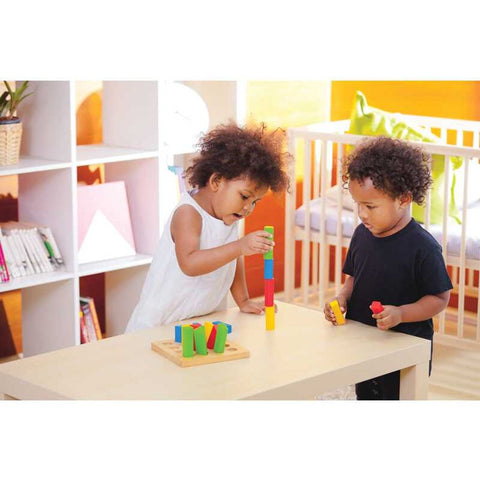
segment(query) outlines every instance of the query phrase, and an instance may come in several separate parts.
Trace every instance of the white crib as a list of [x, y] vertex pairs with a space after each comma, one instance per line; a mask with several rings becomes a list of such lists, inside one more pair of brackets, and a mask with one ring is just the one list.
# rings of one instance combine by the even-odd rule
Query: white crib
[[[349, 119], [288, 129], [288, 148], [294, 159], [289, 166], [291, 189], [286, 198], [285, 237], [285, 300], [321, 309], [326, 298], [335, 294], [340, 288], [343, 278], [341, 271], [346, 248], [349, 244], [351, 235], [358, 222], [358, 216], [353, 206], [348, 205], [348, 191], [332, 186], [341, 184], [342, 163], [347, 154], [347, 148], [360, 142], [366, 137], [343, 133], [349, 129]], [[441, 138], [442, 143], [437, 144], [417, 142], [427, 153], [443, 155], [445, 164], [445, 180], [441, 183], [444, 194], [443, 219], [440, 224], [430, 224], [431, 195], [427, 195], [424, 227], [434, 235], [442, 246], [444, 257], [449, 270], [458, 300], [456, 308], [450, 307], [435, 319], [436, 341], [459, 346], [480, 346], [480, 311], [479, 288], [480, 256], [480, 147], [479, 142], [480, 122], [404, 115], [403, 119], [411, 124], [425, 127]], [[458, 178], [460, 198], [455, 198], [461, 205], [460, 213], [461, 225], [456, 224], [448, 217], [449, 194], [452, 178], [451, 157], [463, 157], [463, 165], [455, 173]], [[303, 162], [303, 198], [300, 207], [296, 203], [296, 169]], [[295, 253], [297, 242], [301, 243], [301, 262], [300, 287], [295, 289]], [[478, 179], [473, 186], [468, 173], [474, 173]], [[466, 303], [475, 305], [470, 311], [466, 309]], [[478, 195], [479, 200], [472, 203], [471, 198]]]

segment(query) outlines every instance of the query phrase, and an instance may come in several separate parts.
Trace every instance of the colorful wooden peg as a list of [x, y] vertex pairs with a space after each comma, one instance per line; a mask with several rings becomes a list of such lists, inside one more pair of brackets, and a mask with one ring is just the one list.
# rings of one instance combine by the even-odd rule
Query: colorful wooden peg
[[213, 321], [215, 322], [211, 322], [216, 325], [217, 325], [221, 323], [227, 326], [227, 334], [230, 334], [232, 331], [232, 327], [231, 325], [224, 322], [218, 321]]
[[214, 352], [219, 353], [224, 353], [227, 335], [227, 327], [224, 323], [219, 323], [216, 327], [217, 330], [215, 339], [214, 348]]
[[[272, 226], [264, 226], [264, 230], [269, 233], [271, 234], [271, 239], [273, 242], [274, 238], [274, 227]], [[264, 259], [268, 259], [273, 260], [273, 248], [264, 254]]]
[[182, 353], [183, 357], [194, 357], [194, 348], [193, 344], [194, 340], [194, 331], [193, 327], [185, 324], [182, 328]]
[[340, 308], [339, 304], [337, 300], [334, 300], [328, 304], [330, 305], [335, 316], [336, 321], [338, 325], [342, 325], [345, 324], [345, 318]]
[[273, 306], [266, 306], [265, 308], [265, 312], [266, 330], [274, 330], [275, 328], [275, 307]]
[[369, 308], [372, 310], [373, 314], [377, 314], [382, 312], [384, 309], [383, 305], [378, 301], [373, 301], [370, 306]]
[[264, 290], [265, 302], [265, 306], [269, 306], [269, 307], [274, 305], [274, 280], [273, 278], [271, 279], [265, 279], [264, 282]]
[[175, 328], [175, 342], [177, 343], [181, 343], [181, 337], [182, 339], [181, 333], [182, 329], [182, 325], [176, 325]]
[[207, 341], [208, 341], [209, 338], [213, 327], [213, 323], [209, 321], [206, 321], [204, 325], [205, 329], [205, 333]]
[[217, 330], [218, 326], [217, 325], [213, 325], [207, 343], [207, 348], [212, 349], [214, 348], [216, 335], [217, 335]]
[[264, 279], [272, 279], [274, 278], [273, 273], [274, 275], [274, 270], [273, 259], [265, 259], [264, 262]]
[[208, 353], [205, 332], [205, 326], [201, 325], [194, 329], [194, 331], [195, 349], [197, 354], [202, 355], [207, 355]]

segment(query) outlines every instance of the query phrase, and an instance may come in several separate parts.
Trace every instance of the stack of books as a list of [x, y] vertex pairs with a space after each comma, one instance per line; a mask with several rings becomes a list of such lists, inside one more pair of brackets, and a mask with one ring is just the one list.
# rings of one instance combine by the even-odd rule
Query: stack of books
[[80, 338], [82, 344], [103, 339], [98, 318], [93, 298], [81, 296], [80, 299], [80, 308], [79, 312], [80, 316]]
[[32, 223], [11, 221], [0, 223], [0, 282], [7, 282], [12, 278], [16, 278], [28, 275], [49, 272], [64, 268], [64, 262], [54, 237], [50, 228]]

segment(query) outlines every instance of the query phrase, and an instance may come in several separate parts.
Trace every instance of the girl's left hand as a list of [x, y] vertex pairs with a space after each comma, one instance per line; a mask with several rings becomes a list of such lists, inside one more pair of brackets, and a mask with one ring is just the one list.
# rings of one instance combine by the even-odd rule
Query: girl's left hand
[[382, 330], [387, 330], [394, 327], [402, 322], [402, 315], [401, 308], [396, 306], [390, 305], [384, 305], [384, 310], [377, 314], [373, 314], [372, 317], [377, 320], [377, 327]]
[[260, 303], [249, 299], [245, 301], [240, 305], [239, 304], [240, 311], [246, 313], [251, 313], [261, 315], [264, 311], [264, 304]]

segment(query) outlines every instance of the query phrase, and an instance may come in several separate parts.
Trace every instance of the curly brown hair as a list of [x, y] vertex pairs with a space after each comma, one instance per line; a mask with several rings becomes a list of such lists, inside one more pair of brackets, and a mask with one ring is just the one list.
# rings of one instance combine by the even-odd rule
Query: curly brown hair
[[406, 194], [411, 194], [413, 201], [420, 205], [424, 202], [427, 191], [432, 184], [432, 180], [429, 165], [430, 156], [419, 147], [405, 141], [382, 136], [366, 140], [359, 144], [347, 159], [343, 176], [343, 180], [346, 184], [350, 179], [362, 182], [366, 178], [370, 177], [375, 188], [384, 192], [394, 199], [398, 198]]
[[264, 123], [242, 127], [233, 122], [226, 124], [221, 124], [203, 136], [198, 143], [199, 153], [193, 160], [193, 164], [185, 172], [185, 176], [193, 187], [205, 187], [212, 174], [217, 174], [227, 180], [246, 177], [262, 186], [268, 186], [273, 192], [281, 192], [289, 188], [289, 180], [285, 171], [286, 165], [286, 159], [289, 155], [283, 148], [284, 137], [285, 131], [279, 128], [269, 132]]

